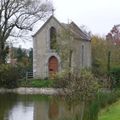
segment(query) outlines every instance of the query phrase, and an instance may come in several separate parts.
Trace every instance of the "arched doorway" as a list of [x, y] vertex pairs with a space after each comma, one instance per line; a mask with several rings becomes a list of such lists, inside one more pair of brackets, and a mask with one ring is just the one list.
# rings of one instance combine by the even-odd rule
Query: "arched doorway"
[[56, 57], [55, 56], [51, 56], [53, 57], [50, 57], [48, 66], [49, 72], [49, 74], [50, 76], [57, 73], [58, 71], [58, 61]]

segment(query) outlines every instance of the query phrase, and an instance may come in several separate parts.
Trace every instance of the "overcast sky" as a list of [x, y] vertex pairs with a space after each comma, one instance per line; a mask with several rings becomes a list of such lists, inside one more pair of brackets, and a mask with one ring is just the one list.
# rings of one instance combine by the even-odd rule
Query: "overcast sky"
[[113, 25], [120, 24], [120, 0], [52, 0], [55, 7], [55, 17], [57, 17], [57, 19], [64, 22], [73, 21], [79, 26], [83, 25], [87, 26], [89, 30], [91, 30], [93, 34], [95, 34], [106, 35], [113, 26]]
[[[120, 0], [46, 0], [48, 1], [52, 1], [54, 6], [55, 10], [54, 14], [57, 19], [61, 22], [67, 23], [71, 21], [73, 21], [79, 26], [83, 25], [87, 26], [88, 30], [89, 30], [94, 34], [98, 34], [102, 36], [105, 36], [110, 30], [114, 25], [120, 24]], [[32, 47], [32, 44], [29, 44], [29, 46], [27, 44], [27, 48], [28, 46]], [[39, 26], [37, 25], [37, 27], [41, 27]], [[35, 30], [34, 31], [35, 33]]]

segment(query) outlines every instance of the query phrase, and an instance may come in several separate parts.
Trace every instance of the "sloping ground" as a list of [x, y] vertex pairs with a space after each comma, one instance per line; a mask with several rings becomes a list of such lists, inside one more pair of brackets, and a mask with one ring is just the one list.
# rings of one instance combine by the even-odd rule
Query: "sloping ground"
[[108, 107], [107, 107], [101, 111], [99, 115], [98, 120], [120, 120], [120, 100], [110, 106]]

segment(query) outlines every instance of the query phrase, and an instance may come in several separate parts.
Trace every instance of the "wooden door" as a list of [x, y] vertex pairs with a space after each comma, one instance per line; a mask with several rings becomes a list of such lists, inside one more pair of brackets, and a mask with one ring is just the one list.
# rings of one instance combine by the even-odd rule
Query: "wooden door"
[[52, 56], [51, 58], [50, 56], [49, 63], [49, 67], [48, 65], [49, 69], [49, 75], [52, 75], [57, 73], [58, 71], [58, 61], [56, 57]]

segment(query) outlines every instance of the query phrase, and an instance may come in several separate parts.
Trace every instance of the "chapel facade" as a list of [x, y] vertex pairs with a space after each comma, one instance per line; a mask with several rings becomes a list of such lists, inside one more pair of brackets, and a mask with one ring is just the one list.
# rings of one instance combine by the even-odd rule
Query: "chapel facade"
[[67, 24], [63, 23], [61, 23], [53, 16], [51, 16], [43, 25], [33, 36], [33, 72], [34, 78], [41, 78], [43, 79], [50, 76], [51, 74], [55, 74], [61, 72], [66, 69], [70, 67], [72, 69], [78, 69], [87, 68], [91, 67], [91, 41], [89, 37], [73, 22]]

